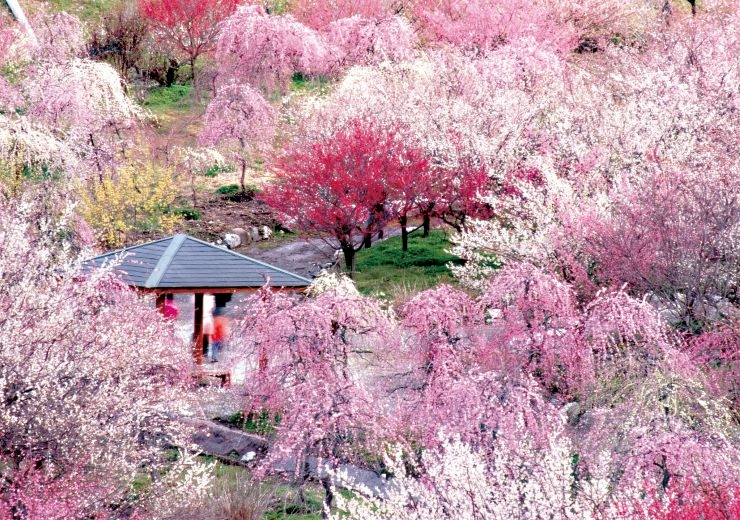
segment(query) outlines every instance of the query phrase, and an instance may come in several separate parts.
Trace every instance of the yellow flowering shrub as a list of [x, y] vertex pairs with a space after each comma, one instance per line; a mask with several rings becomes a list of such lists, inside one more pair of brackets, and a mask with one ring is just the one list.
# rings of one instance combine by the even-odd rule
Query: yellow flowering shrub
[[128, 233], [135, 230], [155, 230], [170, 231], [181, 218], [170, 210], [170, 206], [177, 194], [171, 170], [147, 162], [142, 164], [132, 164], [125, 166], [101, 181], [80, 189], [81, 207], [82, 215], [98, 234], [99, 241], [105, 246], [116, 247], [124, 244]]

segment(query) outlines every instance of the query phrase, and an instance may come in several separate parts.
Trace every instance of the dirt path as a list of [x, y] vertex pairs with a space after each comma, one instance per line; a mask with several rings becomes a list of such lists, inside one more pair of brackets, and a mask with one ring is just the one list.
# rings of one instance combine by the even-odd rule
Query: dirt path
[[[328, 241], [318, 238], [298, 238], [292, 241], [267, 249], [261, 248], [257, 245], [253, 245], [246, 249], [239, 249], [240, 253], [309, 278], [319, 270], [315, 264], [325, 264], [334, 260], [335, 250]], [[387, 238], [400, 234], [400, 227], [389, 226], [384, 229], [384, 237]], [[378, 241], [374, 237], [373, 244]]]
[[335, 250], [325, 240], [316, 238], [310, 239], [299, 238], [270, 249], [264, 249], [254, 245], [240, 252], [255, 259], [265, 262], [308, 278], [318, 269], [313, 264], [322, 264], [333, 261]]

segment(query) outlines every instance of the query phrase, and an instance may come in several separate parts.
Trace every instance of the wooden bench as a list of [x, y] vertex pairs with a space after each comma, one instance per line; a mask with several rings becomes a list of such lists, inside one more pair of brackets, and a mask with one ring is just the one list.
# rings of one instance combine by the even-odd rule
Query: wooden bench
[[211, 370], [205, 369], [196, 370], [192, 373], [192, 377], [198, 379], [200, 378], [211, 377], [220, 379], [221, 383], [221, 387], [225, 387], [231, 385], [231, 372], [227, 369], [215, 369]]

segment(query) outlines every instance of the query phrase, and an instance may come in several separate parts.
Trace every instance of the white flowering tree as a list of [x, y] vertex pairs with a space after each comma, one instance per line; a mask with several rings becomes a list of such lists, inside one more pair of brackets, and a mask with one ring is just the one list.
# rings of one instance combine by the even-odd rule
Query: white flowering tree
[[70, 235], [74, 220], [67, 221], [66, 212], [52, 213], [41, 211], [29, 193], [20, 200], [3, 198], [0, 205], [0, 333], [3, 339], [0, 354], [0, 463], [4, 475], [0, 484], [0, 516], [55, 519], [97, 516], [123, 516], [138, 512], [161, 518], [173, 508], [202, 493], [208, 481], [207, 470], [181, 449], [177, 462], [168, 461], [164, 447], [188, 447], [187, 430], [175, 418], [186, 411], [189, 364], [188, 349], [176, 343], [171, 328], [154, 310], [106, 270], [82, 272], [70, 262], [72, 255], [58, 237]]

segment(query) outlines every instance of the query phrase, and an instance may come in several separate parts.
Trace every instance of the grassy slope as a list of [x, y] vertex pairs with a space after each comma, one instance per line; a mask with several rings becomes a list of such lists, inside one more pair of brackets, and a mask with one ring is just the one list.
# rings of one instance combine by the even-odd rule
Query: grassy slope
[[200, 513], [209, 513], [219, 518], [252, 518], [251, 514], [262, 513], [261, 518], [265, 520], [320, 520], [323, 505], [324, 491], [318, 483], [307, 482], [305, 492], [306, 503], [301, 505], [297, 487], [288, 481], [277, 478], [269, 478], [259, 481], [253, 477], [250, 470], [240, 466], [223, 464], [208, 456], [200, 456], [203, 462], [214, 464], [214, 477], [212, 502], [211, 507], [206, 506]]
[[447, 266], [448, 262], [459, 263], [459, 258], [446, 252], [450, 245], [448, 232], [442, 229], [431, 230], [430, 237], [422, 238], [420, 231], [412, 233], [409, 238], [409, 250], [405, 252], [401, 251], [401, 236], [396, 236], [376, 244], [371, 248], [362, 250], [357, 254], [355, 280], [359, 290], [366, 294], [382, 293], [392, 298], [413, 293], [444, 283], [455, 283]]
[[84, 22], [96, 22], [115, 5], [121, 0], [47, 0], [45, 3], [54, 11], [63, 11], [68, 12], [77, 16]]

